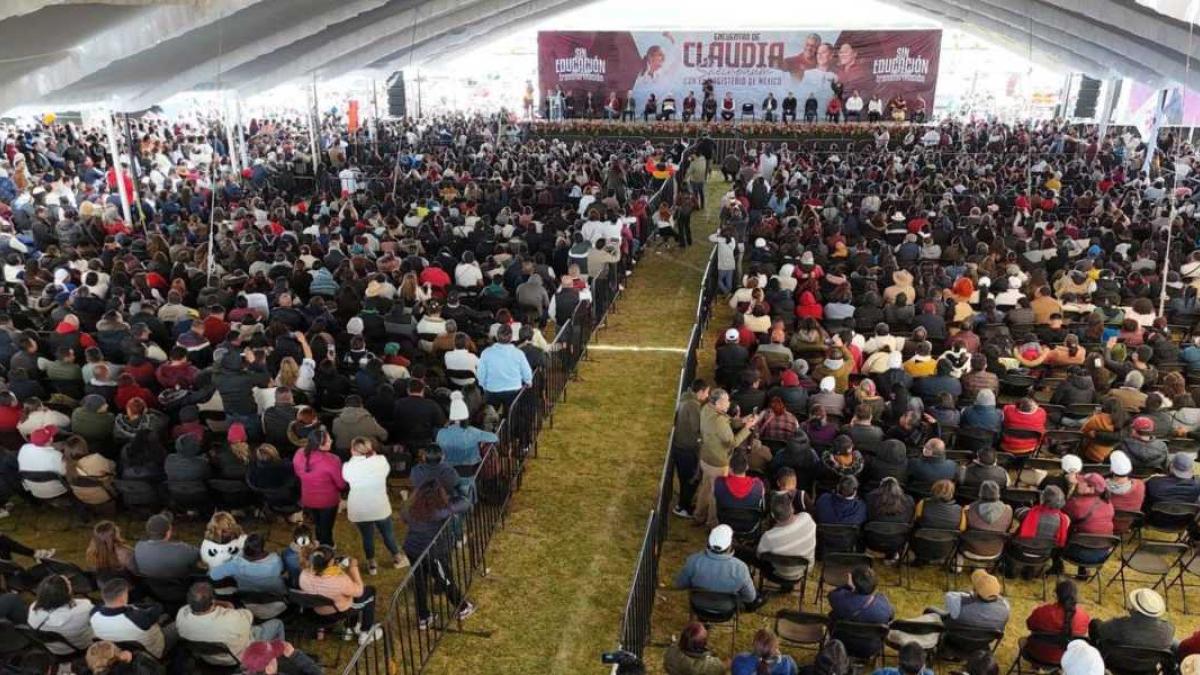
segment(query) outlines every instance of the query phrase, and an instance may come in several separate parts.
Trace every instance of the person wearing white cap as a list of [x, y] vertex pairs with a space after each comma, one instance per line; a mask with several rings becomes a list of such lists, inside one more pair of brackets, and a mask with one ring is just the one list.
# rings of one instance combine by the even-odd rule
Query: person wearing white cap
[[1073, 454], [1066, 454], [1060, 458], [1061, 473], [1056, 475], [1048, 475], [1038, 482], [1038, 489], [1043, 489], [1051, 484], [1060, 488], [1065, 496], [1070, 497], [1075, 487], [1076, 480], [1083, 467], [1081, 458]]
[[1105, 664], [1100, 652], [1084, 640], [1076, 639], [1069, 642], [1061, 660], [1061, 668], [1063, 675], [1105, 675]]
[[1163, 597], [1153, 590], [1146, 588], [1139, 588], [1130, 592], [1127, 599], [1128, 616], [1102, 621], [1098, 619], [1093, 620], [1089, 627], [1089, 637], [1092, 643], [1098, 647], [1103, 656], [1110, 646], [1134, 646], [1144, 649], [1171, 649], [1174, 639], [1174, 627], [1165, 617], [1167, 608]]
[[751, 360], [748, 348], [740, 344], [741, 334], [737, 328], [732, 327], [725, 330], [723, 337], [723, 343], [718, 345], [716, 352], [716, 379], [718, 384], [725, 387], [732, 388], [740, 383], [742, 374]]
[[[455, 467], [468, 467], [477, 465], [482, 461], [480, 446], [484, 444], [496, 443], [500, 440], [497, 435], [471, 425], [469, 409], [462, 392], [455, 391], [450, 394], [449, 419], [448, 424], [437, 432], [436, 443], [442, 449], [445, 463]], [[460, 493], [473, 497], [474, 476], [468, 476], [459, 478], [458, 489]]]
[[1107, 482], [1108, 493], [1114, 509], [1121, 511], [1141, 512], [1145, 496], [1145, 483], [1142, 479], [1131, 477], [1132, 469], [1132, 464], [1125, 452], [1117, 450], [1111, 453], [1109, 457], [1110, 471], [1111, 475]]
[[727, 525], [718, 525], [710, 531], [707, 547], [704, 551], [690, 555], [674, 580], [674, 588], [702, 590], [736, 595], [743, 605], [755, 606], [758, 596], [748, 565], [733, 556], [733, 529]]

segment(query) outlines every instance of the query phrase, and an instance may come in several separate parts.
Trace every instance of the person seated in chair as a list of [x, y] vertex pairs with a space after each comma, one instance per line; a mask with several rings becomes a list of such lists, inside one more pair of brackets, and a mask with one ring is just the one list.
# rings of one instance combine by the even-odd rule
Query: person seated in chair
[[935, 610], [942, 618], [943, 624], [949, 632], [957, 627], [991, 630], [1004, 632], [1012, 609], [1009, 601], [1001, 595], [1001, 581], [983, 569], [976, 569], [971, 575], [972, 592], [951, 591], [945, 594], [945, 610]]
[[782, 567], [763, 561], [763, 556], [770, 554], [805, 558], [810, 569], [815, 565], [816, 531], [816, 524], [808, 513], [797, 513], [794, 508], [792, 495], [785, 492], [778, 492], [771, 496], [770, 509], [773, 526], [764, 532], [760, 538], [755, 553], [759, 556], [759, 568], [768, 579], [788, 590], [800, 581], [801, 576], [806, 570], [801, 567]]
[[177, 639], [177, 632], [174, 624], [166, 624], [167, 617], [162, 606], [156, 603], [132, 606], [129, 602], [129, 582], [122, 578], [112, 578], [101, 587], [102, 606], [94, 609], [90, 622], [95, 638], [115, 642], [139, 642], [151, 656], [159, 660], [172, 649]]
[[1135, 470], [1142, 472], [1155, 472], [1160, 471], [1166, 466], [1169, 452], [1168, 447], [1164, 441], [1154, 438], [1154, 421], [1147, 417], [1141, 416], [1132, 419], [1129, 436], [1122, 440], [1116, 447], [1125, 453], [1133, 463]]
[[173, 540], [174, 531], [172, 521], [168, 514], [156, 514], [148, 519], [145, 529], [146, 539], [137, 542], [134, 548], [134, 559], [135, 565], [140, 574], [148, 578], [168, 580], [184, 578], [196, 571], [200, 558], [200, 552], [197, 547], [187, 543]]
[[718, 477], [714, 484], [714, 492], [718, 513], [725, 509], [747, 509], [761, 512], [764, 506], [765, 486], [759, 478], [747, 476], [749, 468], [749, 459], [746, 452], [738, 449], [730, 458], [729, 475]]
[[830, 618], [835, 623], [835, 627], [831, 633], [832, 637], [842, 641], [851, 657], [866, 658], [879, 653], [882, 649], [882, 641], [877, 638], [864, 638], [841, 634], [836, 628], [836, 621], [850, 621], [859, 623], [888, 624], [894, 617], [895, 612], [888, 598], [881, 593], [877, 593], [877, 576], [871, 567], [864, 565], [857, 565], [850, 572], [846, 584], [829, 592]]
[[858, 495], [858, 480], [853, 476], [843, 476], [838, 482], [834, 491], [821, 494], [817, 499], [813, 509], [817, 523], [823, 525], [846, 525], [861, 526], [867, 519], [867, 508], [865, 503]]
[[953, 481], [957, 478], [959, 467], [957, 463], [945, 457], [946, 450], [944, 441], [934, 438], [925, 442], [920, 458], [916, 457], [908, 459], [908, 484], [931, 485], [937, 481], [943, 479]]
[[674, 588], [700, 590], [733, 595], [748, 609], [755, 609], [761, 604], [748, 565], [733, 556], [733, 530], [727, 525], [718, 525], [709, 532], [707, 549], [689, 556], [674, 580]]
[[250, 644], [240, 656], [243, 675], [275, 675], [281, 673], [288, 675], [322, 675], [325, 671], [319, 664], [306, 654], [298, 650], [289, 642], [280, 640], [257, 641]]
[[1168, 468], [1169, 474], [1155, 476], [1145, 481], [1145, 495], [1143, 511], [1148, 513], [1155, 503], [1168, 502], [1180, 502], [1195, 503], [1200, 497], [1200, 482], [1194, 477], [1194, 460], [1191, 455], [1180, 452], [1172, 456]]
[[1089, 638], [1107, 659], [1106, 651], [1114, 646], [1129, 646], [1143, 649], [1168, 650], [1172, 648], [1174, 640], [1174, 627], [1170, 621], [1165, 619], [1166, 613], [1166, 605], [1162, 596], [1152, 589], [1140, 588], [1130, 592], [1128, 596], [1128, 616], [1107, 620], [1093, 619], [1089, 626]]
[[[254, 616], [249, 609], [236, 609], [229, 602], [215, 599], [212, 584], [206, 580], [192, 584], [187, 593], [187, 605], [179, 609], [175, 624], [180, 638], [193, 642], [223, 644], [236, 659], [253, 641], [284, 639], [284, 624], [278, 619], [271, 619], [254, 626]], [[231, 659], [214, 656], [203, 658], [206, 662], [222, 666], [237, 665]]]

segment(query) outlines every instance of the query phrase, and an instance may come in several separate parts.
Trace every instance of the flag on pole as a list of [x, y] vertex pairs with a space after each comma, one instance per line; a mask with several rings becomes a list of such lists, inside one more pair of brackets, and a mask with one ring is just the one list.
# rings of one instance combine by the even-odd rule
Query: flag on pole
[[348, 106], [348, 129], [350, 134], [356, 133], [359, 127], [359, 104], [357, 100], [350, 100]]
[[1158, 136], [1161, 126], [1173, 115], [1174, 109], [1181, 109], [1182, 98], [1179, 94], [1179, 88], [1157, 90], [1139, 109], [1136, 114], [1136, 124], [1139, 135], [1147, 144], [1146, 156], [1142, 168], [1142, 173], [1146, 175], [1150, 171], [1154, 155], [1158, 148]]

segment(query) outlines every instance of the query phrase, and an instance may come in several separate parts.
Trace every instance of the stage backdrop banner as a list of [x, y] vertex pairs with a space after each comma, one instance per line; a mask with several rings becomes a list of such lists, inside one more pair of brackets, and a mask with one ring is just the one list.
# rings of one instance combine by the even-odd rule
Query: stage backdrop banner
[[679, 109], [690, 91], [701, 102], [704, 82], [711, 81], [718, 102], [729, 92], [739, 104], [752, 101], [757, 109], [770, 92], [781, 102], [791, 92], [799, 101], [799, 109], [811, 92], [818, 100], [822, 114], [838, 83], [845, 99], [857, 90], [865, 103], [877, 93], [884, 102], [897, 94], [904, 97], [911, 111], [920, 107], [918, 97], [924, 100], [926, 111], [932, 110], [939, 63], [941, 30], [817, 30], [813, 31], [659, 31], [620, 32], [542, 31], [538, 36], [540, 94], [544, 96], [555, 89], [580, 97], [590, 90], [598, 110], [614, 91], [623, 103], [632, 90], [639, 115], [647, 95], [653, 92], [660, 101], [668, 94], [674, 94]]

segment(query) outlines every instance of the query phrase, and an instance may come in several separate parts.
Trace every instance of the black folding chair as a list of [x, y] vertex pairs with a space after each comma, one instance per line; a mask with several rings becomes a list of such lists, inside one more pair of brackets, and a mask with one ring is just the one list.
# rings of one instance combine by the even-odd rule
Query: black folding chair
[[730, 653], [735, 653], [735, 649], [740, 613], [740, 603], [736, 594], [711, 591], [699, 589], [690, 589], [689, 594], [689, 618], [694, 618], [700, 621], [707, 627], [722, 624], [731, 624], [731, 648]]
[[1024, 675], [1023, 663], [1028, 663], [1033, 666], [1033, 671], [1037, 674], [1058, 671], [1060, 667], [1059, 660], [1050, 661], [1039, 656], [1038, 649], [1050, 649], [1065, 650], [1066, 646], [1074, 638], [1057, 633], [1049, 633], [1035, 632], [1019, 640], [1018, 654], [1006, 674], [1011, 675], [1015, 669], [1017, 675]]
[[938, 658], [944, 661], [959, 662], [965, 661], [977, 652], [982, 651], [993, 653], [1004, 635], [1003, 631], [963, 626], [952, 624], [946, 627], [939, 642], [937, 653]]
[[[907, 549], [911, 526], [907, 523], [873, 521], [865, 524], [863, 530], [864, 547], [867, 553], [877, 555], [901, 563]], [[903, 585], [903, 565], [897, 565], [898, 573], [897, 585]]]
[[1038, 451], [1038, 455], [1059, 458], [1065, 455], [1070, 454], [1079, 456], [1084, 439], [1082, 432], [1071, 430], [1047, 430], [1043, 436]]
[[1128, 603], [1127, 572], [1137, 573], [1141, 577], [1135, 580], [1147, 583], [1152, 579], [1154, 583], [1149, 587], [1155, 590], [1160, 584], [1164, 586], [1164, 602], [1169, 604], [1167, 589], [1169, 575], [1181, 563], [1183, 556], [1189, 552], [1188, 546], [1181, 543], [1141, 539], [1132, 551], [1122, 552], [1118, 571], [1105, 587], [1111, 586], [1117, 580], [1121, 581], [1123, 603]]
[[1185, 537], [1200, 513], [1200, 505], [1189, 502], [1156, 502], [1146, 511], [1143, 531], [1149, 530], [1175, 536], [1174, 541], [1180, 541]]
[[[1083, 572], [1082, 578], [1076, 577], [1085, 583], [1096, 581], [1097, 602], [1102, 602], [1103, 587], [1101, 579], [1101, 569], [1121, 543], [1121, 538], [1114, 536], [1083, 534], [1073, 534], [1069, 539], [1060, 556], [1064, 568], [1069, 565], [1076, 567]], [[1087, 552], [1087, 561], [1081, 559], [1077, 556], [1082, 552]], [[1093, 554], [1102, 554], [1098, 561], [1093, 561]]]
[[1111, 644], [1100, 644], [1099, 648], [1102, 654], [1106, 670], [1113, 675], [1173, 675], [1176, 671], [1176, 666], [1178, 658], [1172, 650], [1159, 650], [1129, 645]]
[[[807, 581], [810, 565], [806, 558], [799, 556], [793, 556], [770, 553], [764, 553], [757, 556], [759, 561], [771, 566], [772, 570], [770, 574], [760, 569], [758, 576], [758, 584], [757, 589], [760, 594], [768, 589], [766, 584], [771, 583], [778, 589], [789, 593], [794, 592], [796, 586], [799, 585], [798, 609], [802, 609], [806, 593]], [[779, 569], [786, 569], [787, 573], [779, 573]]]
[[205, 672], [235, 673], [240, 670], [240, 662], [237, 656], [231, 652], [226, 644], [218, 642], [207, 642], [186, 640], [181, 638], [179, 644], [197, 663]]
[[862, 529], [856, 526], [846, 525], [827, 525], [817, 525], [817, 551], [818, 559], [833, 553], [855, 553], [861, 550], [861, 537]]
[[873, 560], [870, 556], [859, 553], [828, 553], [822, 560], [822, 570], [818, 585], [816, 607], [820, 607], [825, 595], [824, 588], [828, 585], [831, 589], [839, 587], [847, 583], [849, 572], [858, 565], [873, 566]]
[[730, 526], [734, 533], [734, 540], [740, 547], [753, 548], [756, 544], [762, 532], [763, 513], [760, 509], [752, 508], [740, 508], [718, 507], [717, 516], [719, 523]]
[[[846, 647], [852, 662], [859, 665], [863, 668], [862, 672], [871, 672], [876, 661], [883, 655], [884, 643], [889, 631], [889, 624], [867, 623], [834, 619], [830, 632], [830, 638], [841, 640]], [[865, 651], [856, 648], [864, 643], [872, 645], [873, 648]]]
[[[911, 565], [916, 566], [929, 565], [942, 570], [943, 576], [943, 590], [949, 590], [949, 571], [954, 562], [958, 547], [959, 535], [958, 531], [927, 528], [917, 528], [912, 534], [908, 549], [912, 559]], [[908, 577], [905, 588], [912, 591], [913, 571], [910, 567]]]
[[[325, 596], [303, 592], [290, 588], [287, 593], [288, 604], [295, 610], [293, 620], [289, 625], [289, 635], [292, 624], [296, 626], [300, 635], [311, 635], [315, 637], [323, 631], [354, 620], [357, 616], [357, 612], [352, 609], [344, 611], [337, 611], [333, 600]], [[322, 608], [334, 610], [328, 613], [318, 613], [317, 610]]]
[[977, 453], [980, 449], [994, 447], [997, 439], [997, 434], [989, 430], [972, 427], [960, 427], [956, 433], [953, 445], [954, 449], [969, 452], [973, 454]]
[[1024, 576], [1041, 579], [1042, 593], [1042, 600], [1046, 600], [1047, 588], [1047, 573], [1052, 563], [1055, 550], [1054, 541], [1044, 539], [1029, 539], [1011, 538], [1005, 552], [1005, 557], [1009, 569]]
[[781, 643], [801, 649], [817, 652], [825, 642], [829, 624], [829, 618], [822, 614], [799, 611], [781, 610], [776, 614], [774, 631]]

